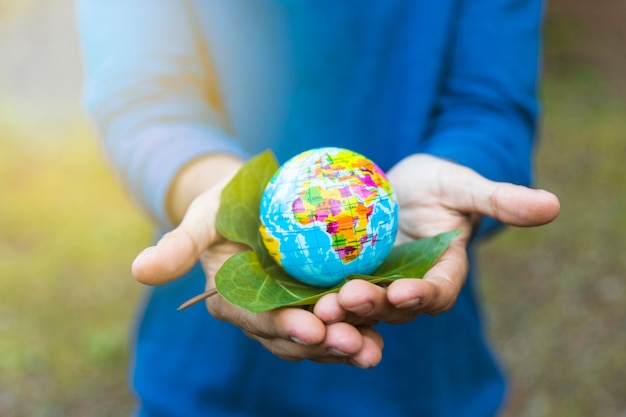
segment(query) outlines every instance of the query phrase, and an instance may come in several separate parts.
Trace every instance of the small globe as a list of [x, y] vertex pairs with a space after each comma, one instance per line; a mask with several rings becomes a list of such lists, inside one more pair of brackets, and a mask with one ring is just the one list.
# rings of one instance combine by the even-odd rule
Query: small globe
[[360, 154], [341, 148], [327, 147], [307, 151], [295, 156], [280, 167], [268, 184], [261, 199], [260, 214], [261, 225], [260, 230], [265, 246], [275, 261], [292, 277], [307, 284], [323, 287], [336, 285], [351, 274], [372, 274], [389, 254], [396, 238], [398, 223], [398, 207], [395, 195], [388, 180], [382, 170], [370, 160]]

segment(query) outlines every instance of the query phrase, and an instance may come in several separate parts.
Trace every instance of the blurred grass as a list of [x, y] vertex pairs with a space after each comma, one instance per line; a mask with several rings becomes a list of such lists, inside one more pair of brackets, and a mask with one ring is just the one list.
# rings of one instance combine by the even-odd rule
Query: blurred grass
[[0, 415], [5, 417], [58, 416], [112, 416], [127, 415], [131, 408], [131, 399], [125, 384], [128, 359], [128, 328], [140, 288], [130, 276], [129, 267], [133, 257], [149, 239], [148, 225], [130, 205], [111, 177], [87, 128], [76, 118], [65, 123], [58, 122], [51, 126], [37, 126], [33, 119], [27, 124], [7, 106], [0, 106], [0, 190], [0, 345]]

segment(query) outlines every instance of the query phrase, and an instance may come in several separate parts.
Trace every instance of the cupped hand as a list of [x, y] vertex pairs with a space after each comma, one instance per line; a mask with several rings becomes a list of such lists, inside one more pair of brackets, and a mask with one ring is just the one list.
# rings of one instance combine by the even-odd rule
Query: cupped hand
[[488, 216], [510, 225], [523, 227], [544, 225], [557, 217], [560, 207], [559, 199], [552, 193], [511, 184], [494, 182], [486, 179], [470, 169], [446, 160], [423, 154], [417, 154], [404, 159], [388, 172], [388, 177], [396, 193], [399, 205], [399, 229], [397, 243], [433, 236], [442, 232], [458, 229], [463, 231], [452, 243], [436, 263], [422, 279], [409, 278], [397, 280], [385, 288], [360, 280], [349, 281], [338, 293], [324, 296], [315, 306], [314, 313], [326, 323], [349, 322], [358, 325], [370, 325], [382, 321], [394, 324], [412, 320], [422, 313], [434, 315], [447, 311], [453, 306], [466, 278], [469, 267], [467, 255], [467, 246], [473, 231], [483, 216]]
[[[271, 352], [281, 358], [292, 361], [307, 359], [323, 363], [344, 363], [368, 369], [378, 364], [382, 358], [383, 340], [377, 331], [368, 326], [357, 326], [344, 322], [325, 323], [311, 312], [300, 308], [282, 308], [267, 312], [254, 314], [231, 304], [217, 294], [206, 299], [207, 309], [213, 317], [239, 327], [250, 337], [258, 341]], [[155, 246], [146, 249], [133, 261], [132, 272], [137, 280], [148, 285], [159, 285], [176, 279], [189, 270], [199, 260], [207, 276], [207, 289], [214, 288], [214, 278], [221, 265], [231, 256], [248, 248], [243, 245], [228, 241], [218, 234], [215, 224], [221, 189], [227, 184], [226, 179], [216, 184], [193, 200], [178, 227], [163, 236]]]

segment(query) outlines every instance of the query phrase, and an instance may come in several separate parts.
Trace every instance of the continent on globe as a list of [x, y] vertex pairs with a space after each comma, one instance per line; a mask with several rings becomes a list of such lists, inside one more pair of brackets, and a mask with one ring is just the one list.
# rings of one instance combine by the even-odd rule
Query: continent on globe
[[355, 152], [343, 148], [327, 147], [306, 151], [292, 158], [280, 167], [268, 184], [261, 199], [260, 216], [261, 224], [260, 231], [265, 245], [273, 259], [291, 276], [307, 284], [325, 287], [336, 285], [349, 275], [356, 274], [368, 275], [374, 272], [389, 254], [396, 238], [398, 223], [398, 208], [395, 195], [385, 174], [374, 162]]

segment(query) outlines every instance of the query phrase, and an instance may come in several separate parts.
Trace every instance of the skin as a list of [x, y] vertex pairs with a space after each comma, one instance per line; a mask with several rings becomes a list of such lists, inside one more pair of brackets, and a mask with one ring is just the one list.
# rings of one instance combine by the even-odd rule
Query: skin
[[[403, 159], [387, 173], [399, 201], [399, 231], [397, 243], [430, 236], [458, 228], [463, 230], [423, 279], [400, 279], [385, 289], [361, 280], [350, 281], [337, 293], [324, 296], [311, 311], [298, 308], [283, 308], [255, 315], [230, 304], [218, 295], [208, 298], [206, 303], [209, 313], [217, 319], [229, 322], [238, 327], [278, 357], [292, 361], [307, 359], [322, 363], [346, 363], [362, 368], [372, 368], [381, 361], [384, 341], [373, 325], [380, 322], [399, 324], [413, 320], [423, 313], [434, 315], [440, 314], [452, 308], [465, 281], [468, 270], [467, 247], [470, 236], [481, 216], [490, 216], [506, 224], [523, 227], [538, 226], [551, 222], [559, 214], [560, 204], [555, 194], [512, 184], [489, 181], [466, 167], [430, 155], [416, 154]], [[220, 191], [244, 162], [227, 155], [216, 154], [197, 159], [184, 167], [172, 183], [167, 202], [168, 211], [173, 222], [179, 225], [153, 246], [146, 249], [136, 257], [132, 267], [133, 276], [142, 284], [157, 285], [179, 278], [200, 259], [207, 277], [207, 288], [214, 288], [213, 277], [223, 262], [244, 247], [221, 238], [215, 227]]]

